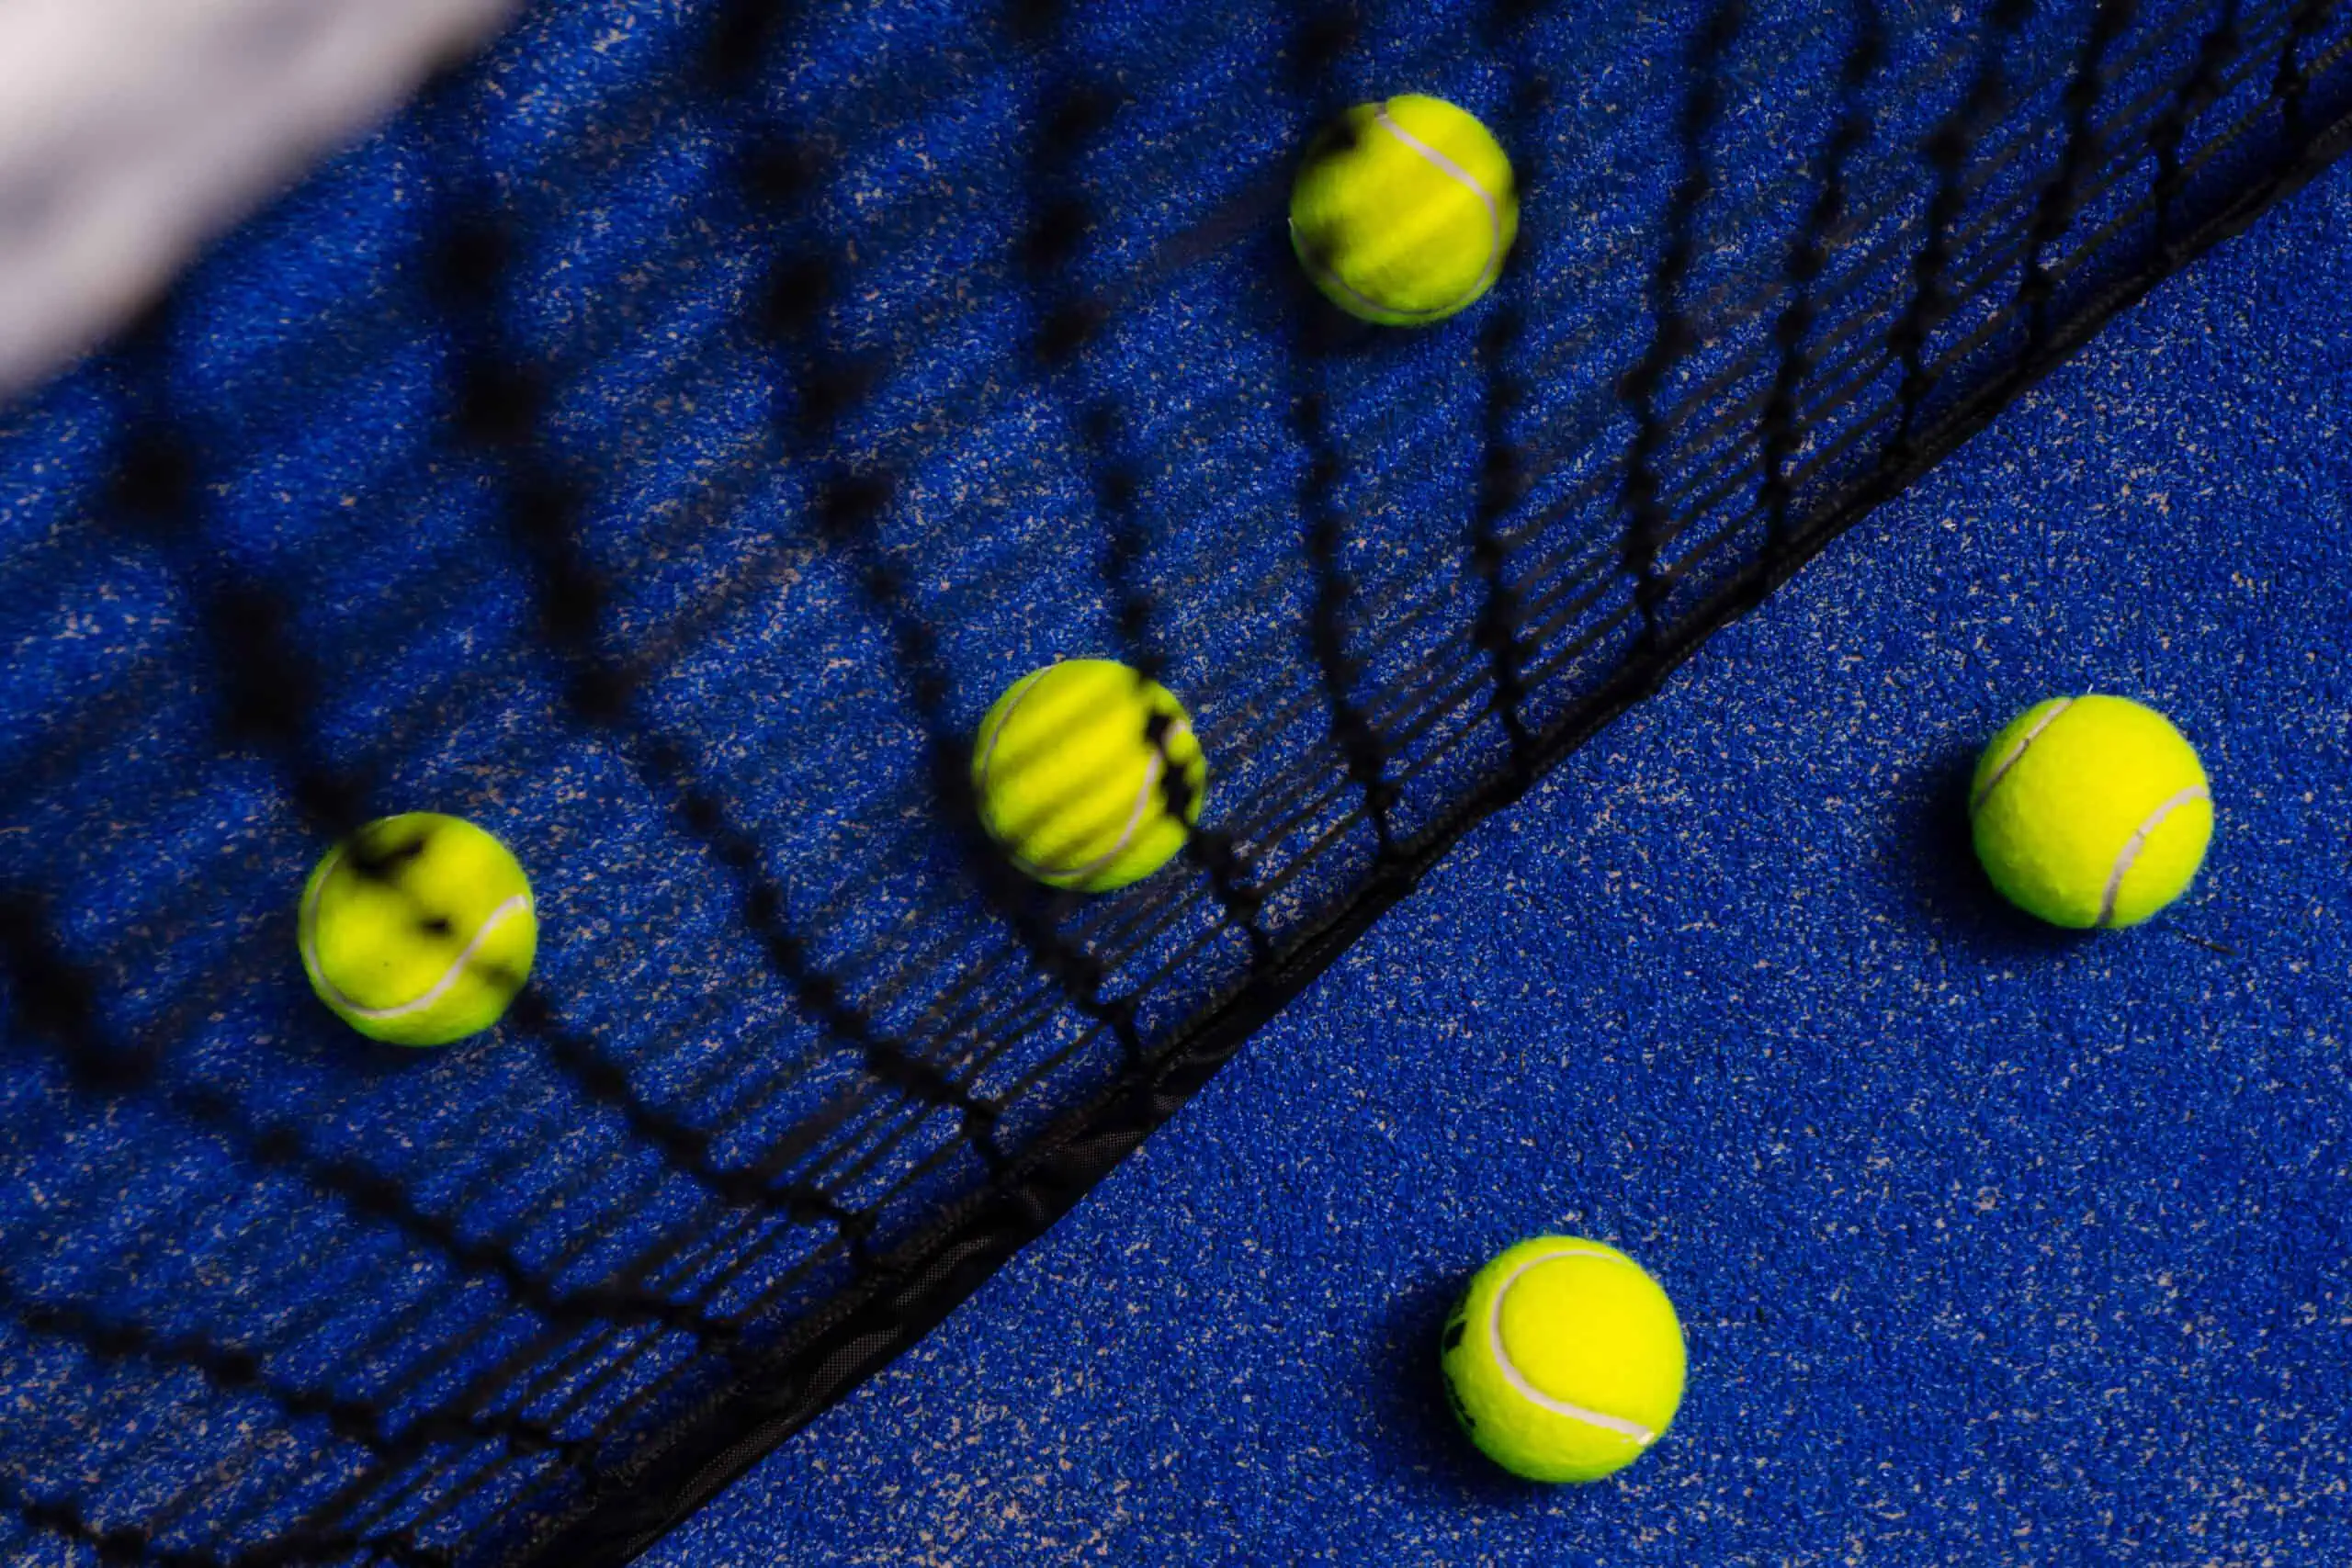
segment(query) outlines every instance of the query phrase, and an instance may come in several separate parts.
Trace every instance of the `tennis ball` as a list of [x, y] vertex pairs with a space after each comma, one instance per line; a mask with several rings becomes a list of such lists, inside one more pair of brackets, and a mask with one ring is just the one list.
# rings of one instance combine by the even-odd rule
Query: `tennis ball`
[[2143, 921], [2183, 894], [2194, 878], [2209, 844], [2213, 820], [2208, 781], [2195, 750], [2162, 714], [2128, 699], [2097, 694], [2048, 699], [2021, 713], [1992, 739], [1977, 761], [1969, 806], [1977, 856], [1996, 886], [2015, 905], [2052, 923], [2076, 929], [2129, 926]]
[[1651, 1277], [1623, 1253], [1598, 1241], [1546, 1235], [1512, 1246], [1480, 1269], [1444, 1324], [1440, 1364], [1453, 1412], [1474, 1443], [1496, 1462], [1522, 1478], [1543, 1482], [1589, 1482], [1609, 1475], [1641, 1455], [1664, 1434], [1679, 1408], [1685, 1383], [1686, 1351], [1673, 1304]]
[[297, 942], [314, 992], [340, 1017], [364, 1035], [393, 1043], [420, 1046], [450, 1043], [494, 1025], [527, 977], [536, 952], [537, 919], [527, 877], [510, 852], [492, 835], [464, 819], [430, 813], [411, 813], [374, 820], [322, 857], [304, 886], [299, 915]]
[[[1206, 762], [1182, 704], [1168, 691], [1121, 662], [1079, 658], [1035, 671], [1007, 690], [983, 716], [970, 767], [982, 824], [1024, 873], [1053, 886], [1092, 892], [1114, 890], [1152, 874], [1178, 852], [1200, 813], [1206, 785]], [[1190, 785], [1183, 822], [1170, 814], [1163, 777], [1162, 748]], [[1155, 716], [1166, 720], [1159, 745], [1149, 737]]]
[[1510, 162], [1487, 129], [1468, 112], [1437, 97], [1410, 94], [1355, 106], [1315, 141], [1294, 185], [1288, 220], [1293, 248], [1318, 289], [1340, 309], [1363, 320], [1396, 326], [1443, 321], [1475, 301], [1492, 287], [1517, 232], [1518, 205]]

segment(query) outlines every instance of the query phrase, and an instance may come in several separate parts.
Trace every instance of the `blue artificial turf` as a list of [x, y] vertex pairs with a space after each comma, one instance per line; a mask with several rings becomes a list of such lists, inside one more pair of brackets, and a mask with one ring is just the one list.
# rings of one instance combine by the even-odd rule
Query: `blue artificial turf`
[[[823, 1221], [712, 1191], [652, 1123], [707, 1133], [721, 1167], [795, 1150], [781, 1176], [868, 1215], [887, 1245], [987, 1175], [961, 1123], [872, 1073], [751, 917], [767, 898], [873, 1029], [991, 1097], [1010, 1145], [1117, 1072], [1118, 1046], [1016, 944], [932, 808], [925, 716], [861, 588], [886, 559], [928, 623], [952, 739], [1006, 683], [1058, 655], [1121, 649], [1102, 470], [1131, 466], [1151, 636], [1215, 763], [1209, 817], [1275, 882], [1266, 920], [1299, 931], [1367, 870], [1362, 794], [1330, 742], [1301, 495], [1324, 457], [1298, 410], [1321, 394], [1359, 695], [1396, 729], [1401, 832], [1439, 819], [1502, 756], [1461, 539], [1487, 457], [1489, 389], [1526, 388], [1497, 434], [1537, 459], [1510, 570], [1555, 669], [1530, 694], [1532, 717], [1587, 695], [1634, 637], [1623, 515], [1622, 385], [1660, 328], [1648, 297], [1662, 233], [1677, 225], [1685, 56], [1713, 1], [1545, 7], [1504, 38], [1517, 6], [1363, 6], [1358, 39], [1323, 82], [1296, 72], [1295, 22], [1249, 0], [1074, 8], [1057, 29], [949, 0], [811, 6], [745, 102], [694, 85], [714, 0], [549, 0], [446, 95], [412, 108], [229, 238], [187, 280], [151, 381], [103, 358], [0, 414], [0, 887], [88, 982], [89, 1033], [153, 1052], [152, 1082], [74, 1081], [50, 1026], [0, 995], [0, 1490], [164, 1547], [255, 1544], [361, 1481], [345, 1527], [489, 1549], [526, 1539], [558, 1460], [492, 1433], [380, 1462], [367, 1442], [435, 1413], [628, 1441], [725, 1382], [729, 1369], [676, 1323], [551, 1320], [544, 1301], [615, 1284], [683, 1310], [746, 1316], [755, 1344], [852, 1278]], [[670, 1562], [1033, 1559], [1100, 1530], [1143, 1562], [1651, 1551], [1735, 1557], [1883, 1530], [1894, 1558], [2034, 1554], [2040, 1538], [2154, 1536], [2226, 1495], [2290, 1558], [2338, 1545], [2293, 1500], [2344, 1471], [2331, 1377], [2338, 1156], [2320, 1065], [2342, 979], [2339, 181], [2173, 288], [2052, 389], [1721, 640], [1526, 805], [1479, 836], [1096, 1200], [961, 1317], [666, 1550]], [[327, 846], [290, 795], [284, 750], [226, 725], [223, 648], [258, 585], [286, 607], [263, 682], [306, 690], [301, 740], [370, 810], [454, 811], [504, 837], [532, 871], [553, 1021], [418, 1056], [359, 1043], [311, 998], [293, 960], [301, 875]], [[1492, 1482], [1443, 1430], [1427, 1382], [1428, 1334], [1482, 1253], [1536, 1225], [1575, 1224], [1623, 1242], [1684, 1302], [1699, 1353], [1692, 1404], [1676, 1437], [1621, 1487], [1547, 1502]], [[2042, 690], [2108, 683], [2177, 711], [2216, 763], [2225, 830], [2218, 876], [2155, 931], [2087, 945], [2045, 941], [1988, 908], [1951, 832], [1951, 791], [1975, 738]], [[1279, 195], [1300, 144], [1338, 102], [1407, 86], [1456, 97], [1495, 121], [1521, 158], [1523, 236], [1495, 298], [1444, 328], [1296, 353], [1302, 291]], [[1671, 610], [1754, 548], [1754, 413], [1704, 436], [1716, 404], [1758, 389], [1787, 236], [1809, 220], [1847, 12], [1797, 0], [1748, 6], [1679, 304], [1728, 325], [1657, 392], [1668, 501], [1708, 523], [1747, 513]], [[449, 416], [481, 321], [435, 292], [435, 241], [453, 208], [499, 190], [516, 232], [495, 310], [506, 356], [544, 378], [537, 447], [581, 482], [574, 537], [606, 594], [568, 656], [492, 452]], [[1825, 297], [1876, 301], [1867, 344], [1908, 299], [1924, 132], [1955, 109], [1988, 35], [1985, 6], [1891, 8]], [[1985, 58], [2007, 67], [2021, 121], [1988, 129], [1951, 231], [1981, 296], [1928, 336], [1955, 343], [2019, 288], [2018, 253], [1982, 240], [2053, 176], [2088, 8], [2048, 6]], [[1067, 917], [1080, 941], [1132, 947], [1115, 992], [1194, 944], [1138, 1010], [1162, 1038], [1243, 972], [1197, 865]], [[2219, 0], [2148, 6], [2102, 106], [2120, 159], [2069, 238], [2147, 195], [2152, 161], [2131, 154]], [[770, 280], [815, 255], [832, 272], [814, 336], [872, 375], [865, 399], [824, 436], [799, 416], [821, 377], [753, 329]], [[143, 532], [113, 503], [129, 423], [160, 408], [198, 465], [189, 513]], [[898, 482], [862, 557], [809, 515], [829, 467], [888, 468]], [[1055, 292], [1111, 289], [1119, 307], [1072, 366], [1029, 351]], [[822, 167], [812, 183], [754, 211], [735, 177], [752, 141], [790, 140]], [[1042, 210], [1074, 193], [1095, 221], [1062, 276], [1034, 288], [1021, 266]], [[1066, 167], [1039, 137], [1058, 92], [1090, 81], [1114, 105]], [[40, 1519], [0, 1514], [0, 1558], [85, 1568], [96, 1554]], [[1884, 437], [1894, 356], [1864, 355], [1841, 430]], [[577, 654], [636, 677], [628, 724], [583, 717]], [[2277, 113], [2195, 176], [2206, 195], [2277, 151]], [[174, 1335], [250, 1355], [257, 1385], [152, 1352]], [[139, 1350], [31, 1313], [72, 1304], [152, 1336]], [[2261, 105], [2268, 69], [2247, 66], [2214, 119]], [[2061, 304], [2111, 280], [2099, 257], [2064, 275]], [[1077, 412], [1118, 406], [1109, 455]]]
[[[2352, 1556], [2352, 171], [2339, 170], [2160, 290], [1913, 491], [1882, 510], [1453, 856], [1092, 1196], [916, 1349], [764, 1463], [647, 1559], [657, 1568], [791, 1563], [2336, 1563]], [[1617, 1480], [1553, 1492], [1504, 1479], [1452, 1431], [1432, 1372], [1438, 1321], [1470, 1269], [1510, 1240], [1551, 1229], [1607, 1238], [1648, 1264], [1679, 1303], [1692, 1358], [1689, 1397], [1669, 1437]], [[1969, 856], [1960, 793], [1976, 746], [2012, 712], [2045, 694], [2116, 691], [2164, 707], [2201, 748], [2220, 820], [2206, 874], [2182, 904], [2142, 930], [2083, 937], [2045, 931], [2000, 906]]]

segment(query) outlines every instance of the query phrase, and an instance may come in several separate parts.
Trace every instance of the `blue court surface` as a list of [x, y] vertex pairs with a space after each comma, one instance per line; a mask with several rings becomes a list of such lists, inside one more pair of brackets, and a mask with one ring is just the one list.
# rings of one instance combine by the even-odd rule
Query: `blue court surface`
[[[9, 406], [0, 457], [0, 1562], [512, 1562], [586, 1495], [623, 1503], [652, 1435], [821, 1337], [943, 1219], [979, 1211], [1060, 1117], [1110, 1092], [1375, 874], [1374, 792], [1334, 740], [1334, 686], [1385, 728], [1406, 844], [1509, 766], [1482, 631], [1512, 580], [1537, 729], [1565, 719], [1770, 540], [1762, 388], [1838, 122], [1859, 126], [1807, 358], [1794, 524], [1810, 526], [1892, 441], [1903, 386], [1937, 419], [2027, 350], [2030, 283], [2066, 322], [2154, 249], [2155, 138], [2194, 59], [2216, 65], [2175, 200], [2193, 217], [2281, 162], [2286, 111], [2341, 113], [2352, 18], [2322, 6], [2154, 4], [2103, 53], [2091, 6], [1887, 6], [1883, 67], [1847, 92], [1848, 8], [1758, 3], [1710, 65], [1706, 0], [1663, 7], [1363, 5], [1359, 41], [1307, 67], [1308, 8], [831, 4], [708, 72], [711, 25], [782, 7], [548, 0], [463, 73], [223, 241], [147, 333]], [[2352, 759], [2352, 172], [2339, 170], [2159, 290], [1968, 447], [1861, 525], [1455, 852], [1081, 1205], [926, 1339], [653, 1550], [656, 1568], [852, 1563], [2352, 1563], [2352, 1303], [2346, 1242]], [[944, 823], [970, 729], [999, 691], [1051, 659], [1157, 650], [1214, 758], [1208, 815], [1269, 892], [1245, 906], [1204, 852], [1126, 893], [1033, 916], [1110, 971], [1093, 992], [980, 890], [994, 859]], [[1450, 1429], [1432, 1364], [1439, 1319], [1479, 1259], [1544, 1229], [1611, 1240], [1654, 1269], [1686, 1315], [1691, 1392], [1672, 1434], [1620, 1480], [1566, 1493], [1507, 1483]], [[1983, 739], [2037, 697], [2094, 689], [2154, 702], [2204, 749], [2221, 815], [2209, 874], [2184, 904], [2135, 932], [2060, 938], [2001, 908], [1970, 860], [1958, 792]], [[1280, 208], [1301, 147], [1336, 106], [1409, 84], [1475, 106], [1525, 158], [1521, 235], [1495, 296], [1446, 327], [1312, 349]], [[421, 808], [481, 821], [530, 869], [542, 932], [527, 1007], [445, 1052], [373, 1050], [314, 1001], [294, 953], [296, 891], [350, 820]], [[1958, 122], [2001, 64], [2016, 105], [1930, 197], [1921, 139]], [[1464, 536], [1511, 451], [1535, 458], [1491, 581]], [[1621, 476], [1645, 430], [1672, 525], [1647, 573]], [[1911, 311], [1928, 235], [1948, 241], [1949, 318]], [[1116, 301], [1082, 353], [1042, 348], [1072, 303]], [[1345, 572], [1352, 678], [1310, 633]], [[1687, 329], [1701, 344], [1630, 410], [1622, 389]], [[2106, 72], [2099, 141], [2064, 86], [2082, 61]], [[1719, 122], [1684, 134], [1711, 69]], [[2231, 66], [2199, 49], [2246, 16]]]
[[[1878, 513], [1453, 856], [1092, 1196], [917, 1348], [773, 1457], [650, 1556], [658, 1568], [801, 1563], [2346, 1563], [2352, 1551], [2352, 171], [2338, 171], [2164, 288], [1925, 481]], [[1437, 1325], [1469, 1269], [1510, 1240], [1554, 1228], [1610, 1239], [1646, 1263], [1678, 1300], [1692, 1353], [1690, 1394], [1669, 1437], [1629, 1472], [1594, 1487], [1546, 1492], [1491, 1472], [1451, 1429], [1433, 1372]], [[2040, 929], [2000, 907], [1970, 858], [1960, 794], [1975, 749], [2010, 713], [2044, 694], [2113, 691], [2161, 705], [2199, 746], [2215, 782], [2220, 827], [2204, 878], [2182, 904], [2141, 930], [2078, 938]]]

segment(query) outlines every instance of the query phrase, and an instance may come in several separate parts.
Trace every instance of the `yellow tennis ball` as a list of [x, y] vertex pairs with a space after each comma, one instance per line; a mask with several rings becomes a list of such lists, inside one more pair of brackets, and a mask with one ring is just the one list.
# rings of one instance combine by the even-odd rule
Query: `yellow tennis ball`
[[1995, 885], [2017, 906], [2059, 926], [2080, 929], [2129, 926], [2144, 920], [2178, 897], [2191, 883], [2207, 852], [2213, 822], [2208, 780], [2194, 749], [2162, 714], [2127, 699], [2096, 694], [2049, 699], [2026, 710], [1996, 735], [1981, 755], [1972, 782], [1970, 807], [1976, 853]]
[[371, 1038], [404, 1045], [438, 1045], [486, 1030], [498, 1021], [528, 976], [536, 953], [537, 921], [528, 879], [511, 853], [492, 835], [464, 819], [431, 813], [412, 813], [373, 820], [322, 858], [303, 888], [297, 940], [314, 992], [345, 1021]]
[[1530, 1481], [1590, 1482], [1609, 1475], [1641, 1455], [1664, 1434], [1679, 1408], [1685, 1384], [1686, 1349], [1673, 1304], [1654, 1280], [1624, 1254], [1598, 1241], [1548, 1235], [1514, 1245], [1479, 1269], [1442, 1332], [1441, 1369], [1454, 1414], [1475, 1444], [1502, 1467]]
[[1439, 321], [1467, 307], [1492, 288], [1517, 233], [1518, 203], [1510, 160], [1487, 129], [1471, 114], [1438, 97], [1411, 93], [1351, 107], [1314, 142], [1293, 186], [1288, 224], [1294, 250], [1318, 289], [1339, 308], [1363, 320], [1400, 326]]
[[[1098, 893], [1122, 887], [1158, 870], [1181, 848], [1201, 811], [1207, 778], [1206, 761], [1182, 706], [1170, 692], [1121, 662], [1080, 658], [1035, 671], [1007, 690], [986, 713], [976, 740], [970, 772], [983, 825], [1025, 874], [1054, 886]], [[1162, 749], [1190, 784], [1183, 822], [1170, 813], [1163, 775]], [[1166, 721], [1159, 745], [1149, 738], [1155, 715]]]

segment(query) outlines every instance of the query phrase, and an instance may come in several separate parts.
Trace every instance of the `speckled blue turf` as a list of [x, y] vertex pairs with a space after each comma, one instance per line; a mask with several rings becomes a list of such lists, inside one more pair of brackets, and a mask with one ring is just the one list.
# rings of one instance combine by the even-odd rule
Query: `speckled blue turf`
[[[650, 1556], [657, 1568], [908, 1563], [2327, 1563], [2352, 1561], [2352, 171], [2341, 170], [2161, 290], [1912, 492], [1880, 512], [1455, 855], [1092, 1197], [913, 1352], [776, 1455]], [[1691, 1346], [1690, 1393], [1669, 1437], [1620, 1479], [1578, 1491], [1529, 1488], [1486, 1467], [1450, 1427], [1432, 1367], [1448, 1298], [1491, 1250], [1544, 1229], [1580, 1231], [1630, 1248], [1675, 1295]], [[2183, 904], [2141, 931], [2081, 938], [2041, 930], [2000, 906], [1969, 857], [1961, 795], [1976, 746], [2030, 699], [2092, 688], [2154, 701], [2194, 738], [2213, 776], [2221, 820], [2207, 873]]]
[[[877, 1087], [858, 1049], [814, 1021], [748, 921], [746, 885], [641, 739], [567, 705], [576, 671], [544, 621], [494, 464], [447, 421], [464, 332], [435, 296], [427, 240], [469, 191], [503, 191], [520, 232], [498, 310], [503, 351], [545, 373], [550, 412], [537, 435], [584, 491], [577, 540], [610, 597], [584, 642], [638, 675], [636, 721], [660, 732], [761, 863], [814, 964], [910, 1051], [1009, 1101], [1015, 1145], [1118, 1071], [1117, 1045], [1043, 977], [930, 809], [928, 751], [889, 638], [808, 503], [828, 464], [887, 464], [899, 481], [872, 543], [902, 573], [950, 671], [942, 728], [1056, 655], [1111, 650], [1098, 468], [1073, 411], [1091, 397], [1122, 404], [1167, 679], [1210, 749], [1208, 816], [1281, 877], [1265, 919], [1285, 933], [1371, 864], [1374, 841], [1329, 736], [1294, 422], [1300, 393], [1328, 395], [1361, 695], [1434, 659], [1461, 698], [1399, 755], [1419, 770], [1396, 806], [1408, 834], [1440, 819], [1502, 756], [1462, 539], [1485, 457], [1479, 333], [1509, 308], [1524, 323], [1501, 368], [1529, 391], [1505, 433], [1542, 470], [1522, 513], [1549, 519], [1513, 558], [1528, 601], [1558, 613], [1532, 652], [1566, 662], [1529, 700], [1537, 721], [1586, 696], [1632, 643], [1618, 485], [1631, 417], [1617, 399], [1657, 328], [1645, 300], [1671, 197], [1686, 48], [1713, 6], [1546, 6], [1508, 49], [1487, 30], [1511, 5], [1383, 3], [1331, 82], [1294, 81], [1286, 8], [1227, 0], [1074, 7], [1042, 42], [978, 0], [836, 0], [807, 8], [752, 114], [680, 89], [713, 0], [547, 0], [449, 97], [410, 110], [227, 239], [190, 276], [157, 342], [160, 379], [87, 364], [0, 413], [0, 890], [40, 905], [60, 953], [91, 979], [95, 1032], [160, 1051], [157, 1083], [78, 1089], [4, 996], [0, 1254], [17, 1296], [248, 1349], [278, 1386], [375, 1408], [494, 1415], [627, 1441], [723, 1384], [728, 1370], [675, 1327], [549, 1330], [496, 1270], [339, 1198], [314, 1178], [341, 1160], [558, 1293], [616, 1280], [718, 1315], [745, 1314], [755, 1345], [852, 1277], [822, 1221], [749, 1211], [665, 1158], [542, 1039], [512, 1028], [424, 1056], [358, 1043], [311, 999], [294, 957], [294, 895], [325, 840], [266, 747], [222, 739], [226, 691], [198, 604], [261, 582], [289, 604], [316, 759], [366, 784], [370, 811], [435, 809], [483, 821], [516, 849], [540, 899], [536, 989], [649, 1108], [740, 1169], [822, 1116], [852, 1085], [871, 1092], [784, 1172], [903, 1240], [988, 1174], [954, 1113]], [[664, 1567], [776, 1561], [2143, 1560], [2344, 1553], [2342, 1055], [2346, 678], [2342, 177], [2175, 286], [1951, 468], [1841, 546], [1536, 796], [1484, 831], [1205, 1099], [917, 1354], [663, 1550]], [[1682, 1426], [1622, 1485], [1546, 1502], [1487, 1476], [1442, 1428], [1428, 1341], [1446, 1294], [1479, 1256], [1542, 1225], [1625, 1244], [1690, 1310], [1695, 1382]], [[2010, 710], [2050, 690], [2104, 684], [2166, 705], [2206, 749], [2220, 788], [2218, 874], [2148, 931], [2086, 944], [2044, 938], [1986, 907], [1952, 819], [1969, 751]], [[348, 1434], [0, 1312], [0, 1483], [162, 1545], [254, 1544], [312, 1512], [370, 1461]], [[1530, 197], [1496, 297], [1432, 333], [1374, 336], [1309, 370], [1279, 191], [1317, 116], [1406, 85], [1458, 98], [1500, 123], [1510, 63], [1540, 62], [1553, 96], [1506, 126]], [[1809, 210], [1843, 14], [1817, 0], [1750, 6], [1682, 302], [1702, 317], [1785, 265], [1784, 240]], [[1953, 108], [1989, 6], [1888, 7], [1891, 52], [1826, 289], [1874, 277], [1899, 306], [1923, 203], [1919, 136]], [[507, 1462], [492, 1439], [416, 1457], [339, 1526], [510, 1548], [527, 1539], [551, 1455]], [[1245, 949], [1191, 863], [1066, 921], [1098, 944], [1173, 907], [1113, 988], [1196, 941], [1203, 954], [1140, 1009], [1154, 1041], [1241, 975]], [[829, 444], [797, 436], [800, 371], [750, 326], [765, 278], [820, 250], [836, 274], [826, 352], [880, 368]], [[1117, 290], [1101, 341], [1075, 368], [1041, 376], [1017, 257], [1036, 210], [1069, 181], [1099, 222], [1057, 288]], [[1969, 224], [2052, 174], [2085, 0], [2045, 7], [2006, 48], [2030, 128], [1961, 208]], [[197, 513], [159, 541], [108, 504], [109, 452], [143, 400], [198, 455]], [[746, 118], [831, 160], [812, 189], [747, 213], [731, 157]], [[1087, 74], [1118, 96], [1112, 133], [1059, 171], [1032, 156], [1042, 105]], [[1670, 405], [1770, 336], [1760, 306], [1659, 389]], [[88, 1568], [96, 1554], [0, 1510], [0, 1561]], [[2016, 298], [2015, 251], [1958, 258], [1993, 280], [1931, 349]], [[2199, 26], [2116, 63], [2118, 101], [2177, 68]], [[1758, 524], [1679, 580], [1681, 610], [1754, 550]], [[2084, 230], [2146, 192], [2150, 160], [2086, 197]], [[2276, 126], [2198, 175], [2211, 194], [2278, 150]], [[2250, 71], [2215, 116], [2260, 108], [2270, 75]], [[254, 1129], [283, 1132], [304, 1154], [263, 1170]], [[232, 1108], [241, 1137], [187, 1113], [197, 1092]], [[2313, 13], [2312, 51], [2352, 35], [2352, 15]], [[1753, 500], [1739, 460], [1710, 525]], [[2218, 0], [2143, 7], [2153, 20], [2219, 15]], [[1700, 455], [1669, 442], [1670, 497]]]

